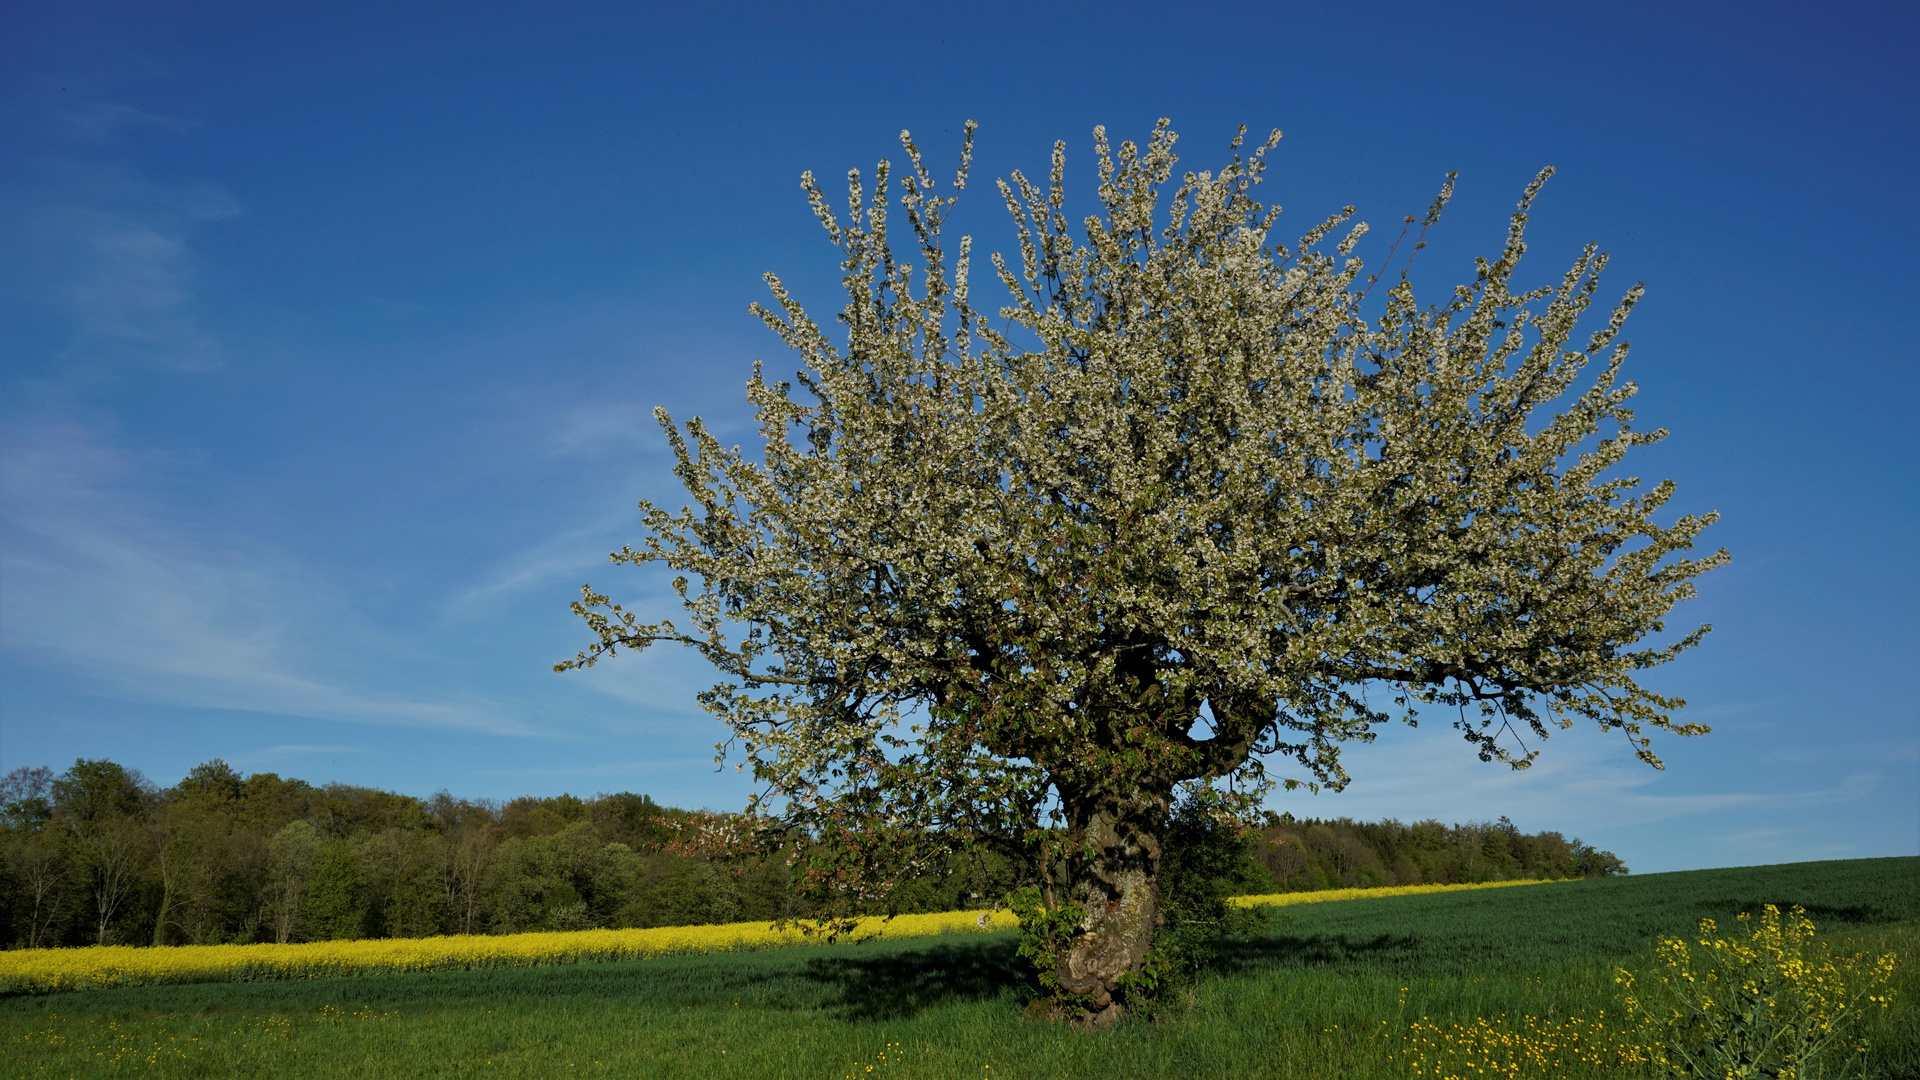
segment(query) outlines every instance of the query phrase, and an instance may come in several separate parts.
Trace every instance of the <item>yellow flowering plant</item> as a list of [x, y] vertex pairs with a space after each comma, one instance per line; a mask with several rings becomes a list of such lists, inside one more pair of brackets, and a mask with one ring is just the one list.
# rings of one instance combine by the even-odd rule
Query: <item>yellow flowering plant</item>
[[1746, 935], [1721, 936], [1713, 919], [1702, 919], [1697, 940], [1663, 939], [1655, 952], [1661, 966], [1644, 978], [1619, 968], [1616, 981], [1623, 987], [1628, 1012], [1642, 1028], [1651, 1058], [1675, 1075], [1723, 1080], [1766, 1077], [1772, 1080], [1809, 1080], [1858, 1074], [1865, 1062], [1866, 1041], [1853, 1035], [1855, 1024], [1869, 1009], [1889, 1007], [1895, 995], [1889, 985], [1896, 963], [1896, 955], [1837, 954], [1815, 939], [1815, 925], [1797, 905], [1784, 918], [1775, 905], [1766, 905], [1756, 920], [1744, 912], [1737, 917]]

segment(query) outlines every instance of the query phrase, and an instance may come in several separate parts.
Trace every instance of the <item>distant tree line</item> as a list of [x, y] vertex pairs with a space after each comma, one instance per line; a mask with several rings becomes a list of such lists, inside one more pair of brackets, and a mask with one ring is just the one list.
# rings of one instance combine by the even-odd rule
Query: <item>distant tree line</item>
[[[727, 816], [660, 806], [647, 796], [628, 793], [489, 801], [456, 799], [444, 792], [425, 799], [345, 784], [315, 785], [265, 772], [244, 777], [219, 759], [196, 767], [175, 786], [162, 788], [110, 760], [81, 760], [57, 777], [46, 767], [17, 769], [0, 779], [0, 942], [11, 948], [85, 945], [268, 942], [678, 925], [777, 919], [803, 913], [804, 840], [773, 850], [718, 855], [710, 839]], [[1416, 883], [1592, 876], [1627, 872], [1616, 857], [1554, 833], [1522, 834], [1505, 817], [1495, 824], [1368, 823], [1269, 816], [1266, 828], [1234, 836], [1231, 856], [1210, 872], [1227, 891], [1243, 893]], [[894, 892], [893, 912], [991, 907], [1016, 883], [1013, 867], [986, 857], [932, 869]]]
[[1406, 824], [1391, 819], [1368, 824], [1347, 819], [1301, 819], [1269, 813], [1254, 848], [1255, 858], [1280, 892], [1433, 883], [1470, 883], [1522, 879], [1560, 879], [1610, 876], [1629, 872], [1618, 857], [1556, 832], [1522, 833], [1506, 815], [1493, 822], [1444, 825], [1434, 819]]

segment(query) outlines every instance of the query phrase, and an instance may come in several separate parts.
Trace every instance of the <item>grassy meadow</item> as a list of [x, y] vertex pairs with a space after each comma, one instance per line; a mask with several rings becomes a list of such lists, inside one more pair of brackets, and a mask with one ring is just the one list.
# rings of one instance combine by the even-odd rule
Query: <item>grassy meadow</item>
[[1920, 1077], [1920, 858], [1802, 864], [1599, 879], [1538, 887], [1374, 897], [1287, 907], [1269, 935], [1223, 947], [1210, 975], [1171, 1016], [1092, 1035], [1021, 1019], [1027, 987], [1008, 932], [556, 966], [16, 994], [0, 997], [0, 1077], [514, 1077], [885, 1078], [1104, 1078], [1406, 1077], [1454, 1073], [1505, 1075], [1504, 1056], [1553, 1044], [1560, 1066], [1517, 1075], [1622, 1075], [1607, 1033], [1618, 1014], [1612, 968], [1648, 965], [1655, 937], [1689, 933], [1699, 919], [1800, 903], [1836, 947], [1901, 955], [1896, 1007], [1875, 1021], [1870, 1076]]

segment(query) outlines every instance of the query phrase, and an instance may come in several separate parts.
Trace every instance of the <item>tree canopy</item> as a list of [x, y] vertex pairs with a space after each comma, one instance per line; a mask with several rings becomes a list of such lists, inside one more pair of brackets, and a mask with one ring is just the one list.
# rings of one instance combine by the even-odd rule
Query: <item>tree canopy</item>
[[[1158, 922], [1157, 870], [1173, 792], [1184, 783], [1249, 800], [1263, 792], [1274, 760], [1290, 784], [1345, 785], [1341, 749], [1395, 716], [1441, 706], [1479, 758], [1525, 768], [1539, 751], [1525, 745], [1582, 718], [1624, 735], [1640, 759], [1658, 768], [1651, 732], [1703, 733], [1637, 676], [1698, 643], [1707, 627], [1654, 642], [1695, 578], [1727, 556], [1685, 557], [1714, 514], [1654, 520], [1675, 489], [1618, 474], [1627, 453], [1666, 434], [1634, 427], [1621, 327], [1642, 292], [1636, 285], [1583, 340], [1576, 327], [1595, 299], [1607, 257], [1589, 245], [1555, 284], [1517, 288], [1529, 211], [1551, 169], [1527, 185], [1501, 251], [1437, 303], [1421, 306], [1406, 268], [1365, 273], [1350, 206], [1285, 245], [1256, 189], [1279, 134], [1248, 150], [1239, 138], [1219, 171], [1176, 174], [1175, 133], [1163, 120], [1142, 147], [1094, 132], [1099, 213], [1069, 222], [1064, 143], [1043, 183], [1016, 172], [997, 186], [1016, 227], [1017, 253], [988, 260], [1006, 298], [995, 310], [975, 306], [971, 238], [951, 246], [941, 227], [968, 180], [973, 124], [951, 187], [943, 191], [904, 131], [905, 171], [850, 172], [844, 216], [807, 173], [802, 188], [841, 259], [847, 301], [831, 334], [770, 274], [774, 306], [753, 308], [803, 362], [795, 384], [754, 373], [746, 389], [760, 424], [757, 453], [721, 445], [705, 424], [656, 410], [693, 505], [675, 512], [642, 502], [644, 537], [614, 562], [670, 566], [685, 620], [647, 621], [589, 586], [574, 605], [597, 639], [561, 670], [665, 641], [696, 649], [722, 676], [699, 700], [729, 731], [721, 748], [764, 785], [753, 807], [820, 836], [842, 835], [839, 859], [808, 868], [825, 894], [885, 888], [889, 874], [929, 857], [928, 836], [1024, 853], [1054, 910], [1070, 910], [1078, 930], [1055, 972], [1060, 1001], [1085, 1016], [1116, 1017]], [[1422, 224], [1434, 226], [1453, 188], [1451, 176]]]

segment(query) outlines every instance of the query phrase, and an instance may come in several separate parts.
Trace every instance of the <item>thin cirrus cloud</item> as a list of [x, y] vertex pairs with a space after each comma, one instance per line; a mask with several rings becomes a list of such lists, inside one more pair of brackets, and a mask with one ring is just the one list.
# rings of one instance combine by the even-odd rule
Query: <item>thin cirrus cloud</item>
[[[686, 492], [655, 479], [656, 491], [642, 492], [632, 486], [617, 494], [589, 487], [584, 510], [575, 510], [574, 522], [483, 568], [475, 582], [450, 594], [442, 607], [442, 617], [450, 622], [463, 623], [494, 615], [508, 601], [542, 593], [561, 606], [583, 582], [608, 579], [610, 553], [633, 541], [640, 531], [637, 503], [644, 495], [663, 499], [667, 509], [677, 510]], [[552, 459], [628, 459], [636, 456], [666, 474], [670, 468], [666, 445], [650, 407], [634, 401], [618, 400], [585, 403], [560, 409], [549, 417], [542, 433], [527, 440]], [[663, 584], [669, 575], [661, 575], [660, 603], [678, 610]]]
[[62, 248], [50, 263], [57, 271], [53, 286], [76, 331], [75, 350], [113, 354], [188, 371], [210, 371], [223, 365], [225, 357], [219, 341], [192, 314], [194, 266], [190, 250], [180, 232], [126, 215], [73, 207], [52, 207], [42, 210], [30, 227], [49, 238], [48, 247]]
[[[1543, 746], [1534, 766], [1522, 771], [1479, 761], [1447, 731], [1387, 729], [1376, 744], [1350, 747], [1346, 753], [1356, 778], [1346, 791], [1312, 799], [1307, 812], [1319, 816], [1436, 818], [1458, 821], [1481, 816], [1493, 805], [1524, 809], [1527, 818], [1599, 841], [1614, 830], [1678, 825], [1718, 832], [1730, 821], [1802, 815], [1853, 804], [1866, 809], [1884, 797], [1886, 777], [1871, 770], [1857, 770], [1830, 784], [1796, 790], [1765, 787], [1746, 790], [1716, 782], [1706, 789], [1678, 786], [1674, 770], [1659, 772], [1636, 762], [1617, 741], [1580, 728], [1557, 735]], [[1763, 839], [1744, 828], [1729, 830], [1720, 845], [1730, 858]], [[1676, 739], [1659, 749], [1671, 754], [1680, 750]]]
[[83, 108], [60, 113], [68, 136], [79, 143], [101, 145], [113, 144], [129, 132], [144, 129], [180, 134], [202, 127], [199, 121], [155, 114], [119, 102], [101, 101]]
[[[118, 699], [361, 723], [529, 735], [528, 726], [485, 700], [381, 693], [323, 672], [349, 669], [381, 645], [327, 584], [283, 552], [240, 536], [184, 526], [188, 516], [154, 495], [178, 464], [162, 454], [132, 452], [119, 444], [112, 421], [73, 419], [55, 388], [51, 405], [9, 416], [0, 430], [0, 570], [7, 601], [0, 609], [0, 648], [40, 666], [85, 674], [93, 693]], [[61, 371], [105, 371], [131, 364], [202, 375], [223, 367], [227, 350], [202, 317], [202, 268], [193, 246], [194, 230], [241, 213], [238, 203], [210, 184], [163, 185], [110, 161], [114, 149], [136, 128], [177, 134], [196, 125], [107, 103], [65, 117], [71, 152], [33, 161], [10, 187], [5, 224], [15, 255], [7, 283], [11, 297], [58, 316], [65, 336], [40, 352], [52, 388], [62, 385]]]
[[340, 745], [283, 744], [233, 755], [230, 764], [249, 769], [294, 760], [342, 755], [367, 755], [373, 752], [369, 748]]
[[[635, 568], [610, 565], [607, 552], [619, 546], [623, 529], [630, 532], [631, 510], [559, 534], [498, 563], [478, 583], [453, 594], [442, 608], [442, 618], [455, 625], [496, 621], [509, 609], [531, 603], [543, 606], [567, 625], [552, 647], [549, 663], [569, 658], [592, 639], [583, 626], [566, 613], [564, 601], [576, 597], [583, 582], [614, 589], [626, 609], [644, 622], [670, 619], [684, 625], [687, 615], [667, 585], [672, 572], [659, 567]], [[662, 643], [637, 656], [628, 650], [615, 661], [564, 676], [582, 688], [622, 705], [638, 707], [640, 719], [629, 721], [643, 726], [664, 720], [710, 722], [696, 703], [697, 694], [719, 677], [709, 668], [690, 658], [681, 646]], [[621, 727], [621, 721], [603, 721]]]
[[0, 464], [0, 577], [6, 585], [6, 604], [0, 607], [0, 647], [46, 666], [86, 673], [98, 692], [118, 698], [370, 724], [462, 729], [508, 735], [536, 734], [526, 724], [485, 702], [373, 694], [317, 673], [315, 668], [352, 666], [353, 654], [380, 647], [371, 633], [355, 633], [353, 614], [329, 599], [329, 588], [283, 555], [244, 539], [179, 528], [142, 488], [157, 470], [117, 449], [103, 432], [80, 423], [39, 420], [10, 423]]
[[74, 158], [46, 158], [33, 163], [6, 193], [11, 208], [6, 224], [16, 255], [8, 291], [62, 315], [70, 336], [54, 353], [69, 364], [93, 366], [131, 363], [190, 372], [208, 372], [224, 366], [227, 354], [217, 334], [205, 325], [200, 302], [202, 267], [192, 244], [195, 231], [213, 222], [242, 215], [239, 204], [219, 188], [203, 184], [176, 186], [155, 183], [119, 166]]
[[567, 586], [577, 587], [586, 577], [608, 567], [608, 552], [618, 547], [619, 528], [634, 516], [631, 509], [618, 514], [606, 514], [591, 522], [556, 534], [496, 563], [482, 575], [482, 580], [452, 594], [442, 609], [448, 621], [464, 622], [494, 614], [505, 600], [544, 590], [556, 598], [567, 596]]

